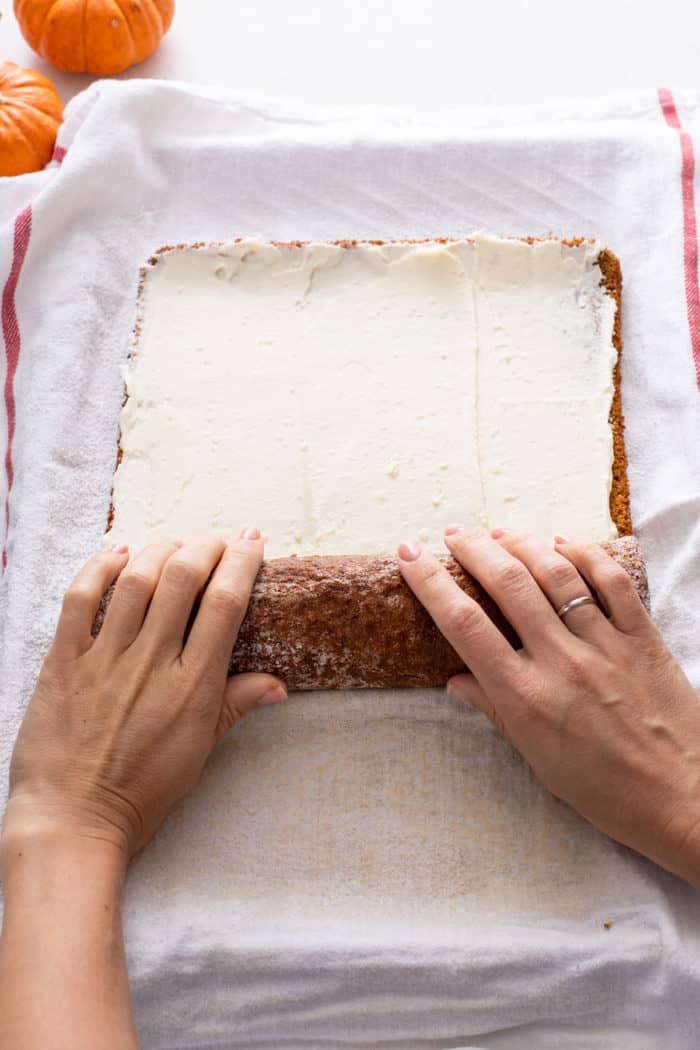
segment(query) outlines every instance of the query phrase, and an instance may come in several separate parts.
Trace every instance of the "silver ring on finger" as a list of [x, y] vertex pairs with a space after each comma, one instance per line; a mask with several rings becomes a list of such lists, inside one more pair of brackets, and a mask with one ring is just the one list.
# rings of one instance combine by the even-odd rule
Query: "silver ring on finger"
[[585, 595], [571, 599], [565, 603], [557, 610], [557, 614], [560, 619], [564, 620], [567, 614], [576, 609], [590, 604], [600, 608], [599, 604], [594, 598], [589, 595]]

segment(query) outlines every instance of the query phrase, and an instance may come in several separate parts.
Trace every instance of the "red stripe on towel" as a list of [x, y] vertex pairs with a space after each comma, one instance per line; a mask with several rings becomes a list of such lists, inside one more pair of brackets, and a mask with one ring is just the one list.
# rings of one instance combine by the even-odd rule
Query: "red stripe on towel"
[[660, 88], [657, 93], [663, 115], [668, 125], [678, 133], [681, 151], [681, 183], [683, 210], [684, 262], [685, 282], [685, 290], [690, 337], [697, 384], [700, 390], [700, 290], [698, 284], [698, 255], [697, 224], [694, 191], [695, 159], [693, 141], [690, 133], [682, 127], [672, 92], [665, 88]]
[[31, 206], [27, 206], [15, 219], [13, 255], [11, 269], [4, 287], [0, 312], [6, 353], [6, 372], [4, 388], [4, 398], [7, 421], [7, 445], [5, 457], [6, 484], [5, 515], [5, 534], [2, 552], [2, 567], [4, 572], [7, 566], [7, 542], [9, 527], [10, 503], [10, 494], [14, 478], [12, 458], [16, 419], [14, 392], [14, 382], [19, 360], [21, 345], [20, 333], [15, 306], [15, 295], [20, 273], [26, 254], [31, 233], [32, 215]]

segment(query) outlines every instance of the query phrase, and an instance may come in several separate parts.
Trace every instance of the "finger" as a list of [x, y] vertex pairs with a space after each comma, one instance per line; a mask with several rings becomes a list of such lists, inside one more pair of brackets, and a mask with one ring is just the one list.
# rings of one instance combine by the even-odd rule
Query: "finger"
[[246, 714], [258, 706], [274, 704], [287, 699], [287, 689], [283, 682], [273, 676], [259, 673], [247, 673], [234, 676], [227, 683], [220, 715], [215, 732], [215, 737], [217, 742]]
[[[498, 539], [501, 546], [523, 563], [556, 611], [569, 602], [580, 597], [593, 597], [588, 586], [574, 565], [546, 543], [531, 535], [504, 531]], [[611, 635], [612, 629], [604, 614], [597, 605], [588, 604], [573, 609], [559, 619], [561, 636], [563, 643], [571, 633], [591, 643], [602, 643]]]
[[179, 655], [183, 649], [185, 633], [196, 601], [219, 562], [226, 548], [226, 543], [220, 536], [205, 536], [189, 541], [172, 554], [164, 565], [144, 622], [142, 633], [142, 643], [152, 651], [156, 650]]
[[62, 608], [55, 634], [54, 645], [58, 651], [70, 658], [80, 655], [89, 649], [93, 643], [91, 631], [102, 597], [127, 563], [129, 549], [124, 545], [118, 545], [111, 550], [100, 553], [92, 557], [75, 576], [64, 596]]
[[651, 620], [636, 590], [629, 574], [598, 544], [587, 544], [579, 545], [557, 536], [556, 549], [565, 558], [590, 582], [608, 612], [610, 624], [622, 631], [631, 634], [642, 632], [651, 625]]
[[454, 676], [448, 680], [446, 690], [450, 699], [469, 704], [487, 717], [495, 727], [501, 736], [505, 736], [503, 719], [485, 691], [480, 685], [474, 675], [470, 673], [465, 673]]
[[536, 654], [551, 651], [552, 640], [561, 627], [556, 613], [525, 565], [506, 550], [496, 541], [481, 530], [467, 530], [451, 526], [446, 530], [445, 542], [454, 557], [484, 588], [496, 602], [506, 618], [516, 630], [526, 650]]
[[245, 614], [255, 580], [263, 559], [263, 544], [258, 528], [244, 530], [240, 538], [227, 546], [205, 591], [187, 642], [183, 651], [183, 659], [201, 667], [210, 666], [226, 675], [232, 649]]
[[487, 690], [509, 686], [512, 676], [518, 673], [520, 666], [515, 651], [477, 603], [462, 591], [444, 567], [430, 551], [413, 543], [402, 543], [399, 548], [399, 567], [406, 582], [429, 613], [439, 629]]
[[156, 589], [164, 564], [181, 545], [178, 540], [150, 545], [137, 554], [126, 566], [121, 573], [105, 615], [105, 619], [96, 644], [114, 652], [122, 652], [131, 645], [140, 632], [149, 604]]

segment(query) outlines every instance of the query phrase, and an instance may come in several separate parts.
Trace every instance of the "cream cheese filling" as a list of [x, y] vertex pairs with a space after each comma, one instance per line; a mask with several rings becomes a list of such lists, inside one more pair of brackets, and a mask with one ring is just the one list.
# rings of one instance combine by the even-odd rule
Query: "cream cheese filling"
[[612, 343], [615, 303], [601, 285], [598, 242], [569, 247], [555, 240], [532, 243], [477, 235], [451, 243], [277, 246], [250, 239], [222, 246], [166, 251], [146, 270], [137, 343], [125, 371], [127, 399], [120, 417], [122, 458], [114, 479], [112, 526], [104, 542], [128, 542], [133, 549], [158, 539], [216, 531], [228, 536], [253, 523], [264, 531], [267, 555], [376, 552], [393, 549], [402, 538], [415, 538], [441, 549], [444, 526], [451, 521], [531, 530], [548, 537], [559, 531], [599, 540], [615, 534], [609, 510], [613, 449], [609, 418], [616, 354]]

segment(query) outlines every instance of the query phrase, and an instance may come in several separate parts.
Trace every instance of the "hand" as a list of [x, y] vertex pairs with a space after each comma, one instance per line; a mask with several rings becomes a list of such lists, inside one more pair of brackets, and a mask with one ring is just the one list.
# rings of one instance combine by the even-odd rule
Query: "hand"
[[[402, 575], [471, 671], [448, 682], [448, 694], [476, 706], [524, 757], [543, 784], [606, 834], [700, 886], [700, 702], [646, 612], [627, 574], [598, 545], [578, 545], [559, 537], [554, 549], [530, 536], [494, 531], [493, 537], [456, 526], [446, 529], [446, 543], [453, 556], [491, 594], [522, 640], [523, 648], [516, 652], [473, 600], [465, 595], [431, 553], [412, 544], [402, 544], [399, 550]], [[590, 593], [589, 582], [609, 614], [590, 604], [570, 611], [563, 622], [555, 612], [567, 601]]]
[[[148, 547], [129, 562], [125, 547], [95, 556], [80, 571], [67, 592], [55, 636], [21, 726], [11, 763], [10, 794], [3, 840], [32, 826], [49, 824], [63, 832], [114, 843], [128, 859], [150, 839], [174, 803], [194, 787], [213, 746], [241, 716], [259, 704], [284, 699], [287, 691], [277, 679], [265, 674], [246, 674], [227, 680], [228, 661], [262, 559], [263, 546], [258, 529], [244, 531], [239, 540], [227, 545], [219, 538], [204, 538], [185, 544], [165, 543]], [[99, 636], [93, 641], [90, 630], [102, 596], [116, 577], [116, 586]], [[201, 604], [187, 635], [193, 608], [201, 593]]]

